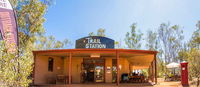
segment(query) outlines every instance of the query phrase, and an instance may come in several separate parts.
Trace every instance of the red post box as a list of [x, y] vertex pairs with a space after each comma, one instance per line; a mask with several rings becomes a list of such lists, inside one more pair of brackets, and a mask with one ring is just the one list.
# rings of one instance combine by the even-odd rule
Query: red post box
[[187, 66], [188, 68], [188, 63], [186, 62], [182, 62], [181, 65], [181, 82], [183, 86], [189, 86], [188, 81], [188, 70]]

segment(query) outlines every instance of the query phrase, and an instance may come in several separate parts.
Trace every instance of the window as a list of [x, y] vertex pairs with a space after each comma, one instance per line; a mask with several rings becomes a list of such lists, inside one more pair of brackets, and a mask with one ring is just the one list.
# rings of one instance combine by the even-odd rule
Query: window
[[53, 72], [53, 65], [54, 59], [50, 57], [48, 60], [48, 71], [49, 71]]

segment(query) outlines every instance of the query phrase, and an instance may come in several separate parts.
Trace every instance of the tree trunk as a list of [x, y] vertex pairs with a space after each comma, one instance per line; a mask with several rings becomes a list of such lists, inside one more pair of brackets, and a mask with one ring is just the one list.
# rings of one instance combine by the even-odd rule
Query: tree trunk
[[198, 77], [197, 80], [197, 87], [199, 87], [200, 80], [199, 79], [200, 77]]

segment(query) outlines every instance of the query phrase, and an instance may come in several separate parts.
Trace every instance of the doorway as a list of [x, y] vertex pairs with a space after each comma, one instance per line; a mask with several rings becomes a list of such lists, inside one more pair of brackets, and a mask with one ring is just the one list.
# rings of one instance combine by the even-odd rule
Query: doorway
[[105, 67], [105, 60], [100, 58], [99, 59], [85, 58], [83, 61], [83, 66], [82, 70], [83, 72], [82, 79], [83, 77], [83, 82], [90, 83], [94, 83], [92, 82], [99, 83], [104, 82], [105, 80], [105, 69], [104, 71]]

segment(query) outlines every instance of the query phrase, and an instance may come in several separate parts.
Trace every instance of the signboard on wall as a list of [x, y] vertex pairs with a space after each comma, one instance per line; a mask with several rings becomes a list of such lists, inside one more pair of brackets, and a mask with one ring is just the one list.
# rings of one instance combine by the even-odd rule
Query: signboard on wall
[[114, 49], [114, 40], [111, 39], [106, 37], [96, 36], [89, 36], [87, 37], [86, 37], [76, 40], [76, 48], [84, 48], [91, 49], [89, 48], [93, 49], [91, 48], [96, 49]]
[[8, 0], [0, 0], [0, 31], [1, 37], [4, 41], [5, 39], [6, 44], [13, 44], [13, 42], [16, 46], [18, 42], [16, 41], [18, 41], [17, 36], [17, 28], [16, 21], [15, 17], [14, 12], [10, 3]]
[[107, 73], [111, 73], [111, 67], [107, 67], [107, 71], [106, 69]]

